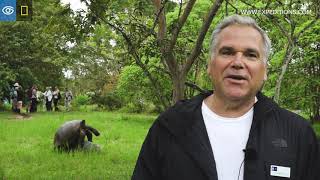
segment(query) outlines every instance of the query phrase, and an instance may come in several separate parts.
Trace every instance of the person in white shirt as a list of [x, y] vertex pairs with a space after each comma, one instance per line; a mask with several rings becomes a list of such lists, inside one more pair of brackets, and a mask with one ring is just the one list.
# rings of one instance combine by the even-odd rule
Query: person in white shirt
[[48, 111], [52, 111], [52, 104], [53, 94], [51, 88], [52, 87], [47, 87], [45, 93], [44, 91], [44, 95], [46, 102], [46, 110]]

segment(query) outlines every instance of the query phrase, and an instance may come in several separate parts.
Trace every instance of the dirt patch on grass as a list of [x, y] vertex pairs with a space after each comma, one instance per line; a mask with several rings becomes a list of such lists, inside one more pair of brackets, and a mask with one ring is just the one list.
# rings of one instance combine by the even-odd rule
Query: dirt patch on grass
[[33, 117], [29, 114], [22, 113], [20, 114], [14, 114], [12, 118], [12, 119], [19, 120], [29, 120]]

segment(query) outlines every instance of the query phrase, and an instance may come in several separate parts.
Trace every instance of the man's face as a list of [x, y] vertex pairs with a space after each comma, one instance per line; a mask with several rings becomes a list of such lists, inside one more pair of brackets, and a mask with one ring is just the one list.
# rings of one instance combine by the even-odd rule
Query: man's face
[[258, 31], [252, 27], [241, 25], [231, 25], [222, 30], [218, 36], [217, 46], [214, 51], [214, 55], [211, 59], [207, 70], [212, 80], [215, 87], [215, 93], [230, 100], [240, 100], [244, 98], [249, 98], [254, 96], [261, 87], [266, 76], [266, 66], [263, 61], [264, 56], [263, 51], [263, 42], [262, 37]]

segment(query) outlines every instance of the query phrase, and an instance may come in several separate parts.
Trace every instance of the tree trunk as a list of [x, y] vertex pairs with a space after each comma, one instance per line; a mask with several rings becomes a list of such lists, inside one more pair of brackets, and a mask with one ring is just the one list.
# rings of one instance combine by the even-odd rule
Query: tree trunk
[[286, 54], [284, 60], [283, 59], [283, 64], [281, 68], [281, 72], [277, 81], [276, 85], [274, 98], [273, 98], [275, 102], [279, 103], [280, 97], [280, 93], [282, 81], [287, 70], [289, 64], [292, 58], [292, 57], [294, 50], [294, 45], [288, 44], [288, 46], [286, 50]]
[[172, 75], [173, 89], [173, 103], [177, 102], [185, 98], [184, 94], [185, 90], [185, 83], [186, 77], [185, 73], [181, 72], [178, 70]]
[[[310, 85], [311, 93], [311, 103], [312, 101], [311, 110], [311, 117], [310, 115], [311, 124], [314, 124], [314, 122], [319, 122], [320, 120], [320, 89], [319, 84], [315, 83], [311, 83]], [[312, 62], [309, 67], [308, 69], [309, 73], [309, 77], [310, 76], [314, 79], [316, 79], [318, 77], [320, 77], [319, 70], [319, 64], [315, 63]]]

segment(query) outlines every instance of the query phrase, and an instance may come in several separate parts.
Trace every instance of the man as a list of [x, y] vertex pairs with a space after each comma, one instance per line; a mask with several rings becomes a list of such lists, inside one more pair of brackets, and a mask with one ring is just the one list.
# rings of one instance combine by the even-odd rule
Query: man
[[13, 92], [14, 96], [13, 101], [14, 108], [14, 112], [18, 113], [22, 113], [21, 112], [23, 106], [23, 103], [24, 93], [22, 89], [22, 86], [17, 83], [15, 83], [14, 86], [14, 94]]
[[36, 85], [33, 85], [31, 89], [30, 88], [31, 94], [31, 98], [30, 96], [31, 102], [30, 109], [30, 113], [37, 112], [37, 89]]
[[65, 90], [65, 105], [66, 111], [70, 111], [71, 102], [73, 98], [73, 93], [72, 95], [71, 89], [70, 91], [67, 87]]
[[320, 180], [320, 168], [319, 148], [316, 141], [316, 136], [308, 122], [297, 115], [279, 107], [271, 100], [260, 93], [263, 84], [266, 79], [267, 61], [271, 46], [270, 40], [266, 34], [256, 23], [252, 18], [235, 15], [227, 18], [217, 26], [212, 35], [210, 58], [207, 70], [214, 86], [214, 92], [197, 96], [192, 99], [179, 102], [162, 114], [158, 118], [152, 126], [143, 144], [132, 178], [136, 180], [158, 179], [175, 180], [179, 179], [188, 180], [262, 180], [273, 179]]
[[12, 110], [13, 112], [17, 112], [17, 99], [18, 95], [17, 91], [20, 85], [17, 83], [15, 83], [11, 89], [10, 95], [11, 97], [12, 106]]
[[53, 97], [54, 109], [55, 111], [59, 111], [58, 104], [58, 103], [61, 98], [60, 92], [57, 86], [55, 86], [55, 88], [53, 92]]
[[52, 111], [52, 104], [53, 94], [51, 88], [52, 87], [47, 87], [45, 92], [44, 93], [46, 109], [48, 111]]

